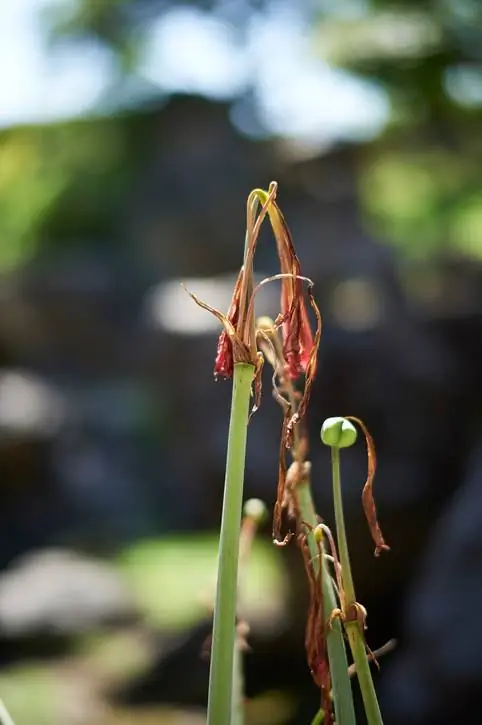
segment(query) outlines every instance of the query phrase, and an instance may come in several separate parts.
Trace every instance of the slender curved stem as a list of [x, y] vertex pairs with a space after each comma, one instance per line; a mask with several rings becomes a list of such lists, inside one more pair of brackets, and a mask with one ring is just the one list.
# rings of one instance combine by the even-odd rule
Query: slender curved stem
[[234, 651], [236, 638], [235, 618], [236, 614], [239, 538], [241, 521], [248, 420], [254, 366], [246, 363], [235, 363], [234, 368], [232, 400], [229, 429], [223, 505], [219, 547], [218, 572], [210, 668], [207, 725], [229, 725], [232, 716]]
[[[383, 725], [382, 718], [366, 652], [364, 635], [359, 620], [346, 621], [345, 626], [348, 640], [350, 645], [362, 696], [368, 725]], [[344, 594], [344, 606], [346, 611], [351, 612], [356, 602], [355, 591], [351, 569], [343, 509], [340, 467], [340, 449], [336, 447], [331, 447], [333, 492], [335, 516], [339, 557], [341, 565]]]
[[[348, 663], [342, 629], [340, 621], [336, 619], [327, 633], [327, 646], [332, 684], [332, 688], [336, 719], [337, 725], [356, 725], [351, 684], [348, 671]], [[314, 567], [323, 566], [322, 580], [325, 621], [338, 606], [330, 572], [323, 557], [323, 562], [319, 563], [319, 549], [313, 533], [309, 532], [307, 536], [308, 544]], [[304, 481], [295, 486], [295, 494], [302, 519], [313, 529], [318, 525], [309, 482]]]

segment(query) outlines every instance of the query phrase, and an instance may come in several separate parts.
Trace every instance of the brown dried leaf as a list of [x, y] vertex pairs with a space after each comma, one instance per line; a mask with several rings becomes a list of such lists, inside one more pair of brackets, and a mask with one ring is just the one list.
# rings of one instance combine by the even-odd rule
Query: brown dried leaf
[[378, 557], [383, 550], [391, 550], [385, 541], [378, 522], [377, 513], [373, 493], [373, 483], [376, 471], [376, 455], [374, 441], [363, 421], [353, 416], [344, 416], [349, 420], [356, 423], [361, 429], [365, 437], [367, 449], [368, 463], [368, 469], [367, 478], [362, 491], [362, 502], [365, 514], [371, 534], [376, 546], [374, 554]]

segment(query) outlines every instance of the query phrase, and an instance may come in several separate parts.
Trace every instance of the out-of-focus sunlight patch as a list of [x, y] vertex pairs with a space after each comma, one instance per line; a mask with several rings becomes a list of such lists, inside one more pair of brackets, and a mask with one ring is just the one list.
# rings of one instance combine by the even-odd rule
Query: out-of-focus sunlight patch
[[482, 258], [482, 193], [463, 202], [456, 210], [452, 220], [450, 232], [456, 247], [459, 251], [473, 257]]
[[8, 70], [4, 75], [0, 89], [0, 127], [17, 123], [49, 121], [81, 115], [95, 107], [114, 72], [113, 58], [107, 49], [92, 41], [81, 46], [71, 44], [59, 45], [50, 55], [45, 52], [42, 13], [51, 0], [15, 0], [15, 2], [1, 2], [0, 7], [0, 67]]
[[181, 7], [170, 10], [152, 24], [148, 34], [143, 61], [140, 70], [148, 79], [159, 84], [163, 90], [169, 92], [178, 91], [204, 94], [220, 99], [229, 98], [243, 90], [248, 78], [248, 65], [242, 48], [237, 46], [234, 27], [210, 14], [193, 7]]
[[[183, 534], [138, 543], [128, 548], [121, 554], [119, 562], [122, 570], [138, 604], [152, 624], [169, 628], [182, 627], [192, 624], [208, 613], [210, 605], [214, 600], [217, 565], [218, 537], [211, 535], [195, 535]], [[244, 614], [251, 624], [260, 623], [264, 629], [277, 626], [284, 615], [285, 601], [285, 584], [280, 560], [275, 549], [268, 542], [256, 540], [247, 567], [242, 596]]]
[[310, 149], [316, 144], [322, 149], [328, 140], [346, 139], [366, 141], [376, 137], [388, 120], [390, 109], [386, 94], [374, 84], [354, 77], [345, 72], [331, 69], [318, 63], [309, 67], [293, 62], [281, 69], [279, 64], [268, 66], [263, 71], [258, 88], [258, 99], [262, 119], [268, 128], [281, 136], [295, 138], [300, 146], [306, 143]]
[[[149, 27], [141, 22], [138, 29], [139, 41], [136, 53], [141, 62], [129, 74], [119, 75], [119, 60], [114, 51], [93, 38], [65, 38], [48, 47], [46, 25], [41, 23], [45, 7], [53, 0], [19, 0], [14, 3], [0, 3], [0, 64], [9, 70], [7, 80], [0, 89], [0, 126], [71, 118], [88, 115], [110, 115], [145, 101], [155, 100], [175, 92], [197, 93], [215, 99], [231, 100], [252, 87], [252, 99], [257, 123], [249, 123], [240, 106], [231, 118], [242, 134], [293, 138], [302, 144], [323, 146], [341, 139], [367, 139], [376, 135], [387, 122], [390, 110], [387, 96], [380, 87], [330, 67], [310, 52], [308, 35], [313, 29], [306, 26], [305, 13], [296, 4], [280, 3], [264, 12], [253, 12], [244, 35], [218, 15], [192, 7], [175, 7], [166, 11]], [[65, 5], [67, 26], [74, 3], [69, 0], [57, 0], [61, 12]], [[348, 47], [354, 47], [351, 29]]]
[[475, 108], [482, 105], [482, 64], [467, 64], [449, 67], [445, 72], [444, 83], [445, 89], [449, 96], [462, 106]]
[[[220, 323], [215, 317], [199, 307], [192, 299], [182, 286], [179, 279], [165, 281], [148, 293], [146, 299], [146, 315], [149, 323], [168, 332], [187, 335], [196, 335], [209, 333], [220, 329]], [[226, 312], [229, 308], [236, 276], [231, 275], [217, 278], [191, 278], [184, 281], [185, 287], [217, 309]]]
[[312, 53], [307, 46], [306, 30], [297, 21], [296, 14], [293, 18], [287, 13], [280, 16], [274, 15], [264, 24], [253, 24], [252, 54], [257, 60], [256, 80], [254, 90], [262, 121], [270, 129], [281, 136], [296, 138], [298, 143], [321, 144], [338, 139], [368, 139], [376, 136], [387, 122], [390, 111], [389, 101], [383, 90], [372, 83], [355, 77], [343, 71], [331, 68]]
[[441, 43], [443, 38], [443, 28], [435, 22], [435, 18], [421, 11], [410, 12], [393, 10], [367, 13], [362, 17], [352, 18], [324, 19], [320, 22], [316, 37], [316, 49], [327, 62], [335, 64], [353, 64], [374, 59], [418, 58], [427, 54]]
[[406, 221], [418, 219], [423, 212], [434, 203], [436, 197], [437, 183], [430, 171], [415, 159], [405, 159], [394, 156], [383, 155], [374, 161], [365, 171], [364, 186], [366, 190], [366, 198], [374, 211], [378, 208], [379, 213], [391, 218], [395, 218]]
[[[185, 335], [199, 335], [218, 332], [221, 328], [219, 320], [207, 311], [198, 306], [183, 287], [180, 279], [173, 279], [162, 283], [148, 292], [145, 302], [145, 313], [148, 324], [174, 334]], [[222, 275], [217, 277], [207, 278], [192, 278], [181, 280], [186, 288], [213, 307], [225, 313], [229, 308], [236, 279], [236, 275]], [[256, 297], [256, 304], [267, 310], [267, 314], [275, 314], [274, 301], [274, 295], [279, 298], [279, 293], [275, 282], [270, 288], [266, 286], [260, 289]], [[257, 276], [255, 282], [261, 281], [261, 277]]]
[[58, 704], [61, 688], [59, 688], [54, 674], [43, 667], [22, 666], [12, 668], [0, 674], [0, 691], [2, 699], [16, 725], [51, 725], [57, 721], [59, 708]]
[[253, 725], [266, 725], [267, 722], [270, 725], [284, 725], [290, 717], [294, 717], [296, 709], [296, 704], [291, 696], [279, 691], [269, 691], [255, 698], [248, 700], [245, 705], [245, 711], [246, 721]]
[[423, 153], [413, 154], [383, 152], [376, 154], [371, 161], [365, 164], [365, 171], [360, 183], [360, 193], [367, 224], [377, 234], [393, 242], [408, 256], [422, 258], [439, 251], [451, 249], [475, 256], [480, 256], [480, 197], [466, 201], [461, 194], [461, 189], [473, 187], [479, 173], [475, 153], [473, 163], [464, 157], [443, 149], [433, 149]]
[[27, 129], [16, 132], [6, 132], [0, 139], [0, 271], [8, 271], [28, 261], [35, 252], [39, 242], [35, 228], [39, 220], [49, 209], [64, 189], [67, 179], [64, 168], [57, 163], [52, 164], [50, 154], [48, 160], [42, 152], [37, 136]]
[[382, 319], [383, 309], [380, 293], [374, 280], [358, 278], [343, 281], [338, 284], [333, 292], [332, 303], [332, 311], [334, 319], [339, 326], [351, 332], [364, 332], [376, 328]]
[[76, 643], [75, 654], [80, 657], [86, 658], [88, 663], [92, 663], [100, 671], [109, 673], [112, 678], [121, 677], [125, 678], [130, 675], [136, 675], [147, 668], [152, 661], [152, 644], [142, 631], [132, 629], [128, 631], [85, 635]]
[[32, 375], [14, 370], [0, 371], [0, 430], [9, 434], [24, 434], [42, 436], [49, 436], [59, 428], [64, 419], [65, 413], [65, 403], [57, 391], [40, 379]]

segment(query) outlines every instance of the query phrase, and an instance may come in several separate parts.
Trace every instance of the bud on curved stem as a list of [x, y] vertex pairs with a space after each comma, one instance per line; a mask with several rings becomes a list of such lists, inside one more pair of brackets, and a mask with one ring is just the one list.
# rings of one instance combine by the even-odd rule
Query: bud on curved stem
[[342, 418], [333, 418], [328, 420], [323, 424], [321, 437], [323, 442], [331, 447], [333, 492], [338, 549], [341, 568], [341, 576], [343, 588], [343, 610], [342, 615], [356, 670], [366, 714], [368, 725], [383, 725], [383, 722], [375, 690], [368, 660], [363, 630], [364, 620], [358, 615], [363, 610], [356, 600], [355, 589], [352, 575], [343, 508], [340, 468], [340, 448], [352, 445], [356, 439], [356, 430], [349, 421]]
[[342, 448], [350, 447], [356, 442], [357, 436], [357, 432], [355, 427], [351, 422], [344, 418], [340, 417], [333, 417], [325, 420], [322, 426], [320, 435], [322, 442], [326, 445], [331, 447]]

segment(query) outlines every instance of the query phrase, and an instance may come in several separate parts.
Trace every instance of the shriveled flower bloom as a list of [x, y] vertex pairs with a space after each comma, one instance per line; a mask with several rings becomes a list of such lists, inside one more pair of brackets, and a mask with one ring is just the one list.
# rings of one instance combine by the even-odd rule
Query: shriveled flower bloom
[[[214, 370], [214, 374], [216, 378], [220, 376], [227, 378], [232, 378], [234, 366], [233, 345], [228, 329], [223, 329], [218, 340]], [[235, 330], [239, 319], [239, 311], [240, 293], [242, 276], [240, 272], [238, 276], [234, 290], [229, 310], [226, 316], [227, 321], [233, 326], [233, 330]]]
[[[284, 276], [281, 285], [281, 304], [283, 349], [284, 357], [287, 363], [290, 379], [295, 380], [308, 370], [312, 360], [312, 354], [314, 347], [314, 338], [308, 316], [301, 275], [300, 264], [296, 254], [290, 232], [283, 216], [277, 205], [273, 203], [270, 217], [277, 243], [278, 255], [280, 260], [281, 272]], [[310, 374], [315, 375], [314, 367]], [[316, 365], [316, 356], [313, 361]]]
[[[271, 182], [268, 192], [257, 188], [249, 195], [247, 203], [247, 219], [244, 261], [236, 281], [230, 306], [226, 315], [190, 293], [197, 304], [214, 314], [221, 322], [224, 328], [219, 336], [214, 368], [215, 377], [232, 378], [235, 363], [251, 363], [255, 369], [254, 374], [259, 382], [260, 363], [262, 356], [258, 351], [254, 311], [254, 298], [259, 285], [255, 289], [253, 279], [253, 263], [261, 225], [268, 214], [275, 237], [280, 265], [280, 273], [266, 279], [261, 284], [277, 279], [281, 280], [281, 307], [275, 326], [282, 329], [284, 357], [287, 363], [289, 376], [293, 381], [305, 373], [308, 389], [315, 374], [321, 321], [309, 288], [308, 297], [317, 314], [318, 330], [314, 336], [309, 321], [303, 284], [307, 281], [311, 287], [311, 282], [301, 275], [300, 263], [296, 255], [290, 232], [276, 201], [277, 183]], [[261, 209], [258, 214], [258, 208], [261, 203]]]

